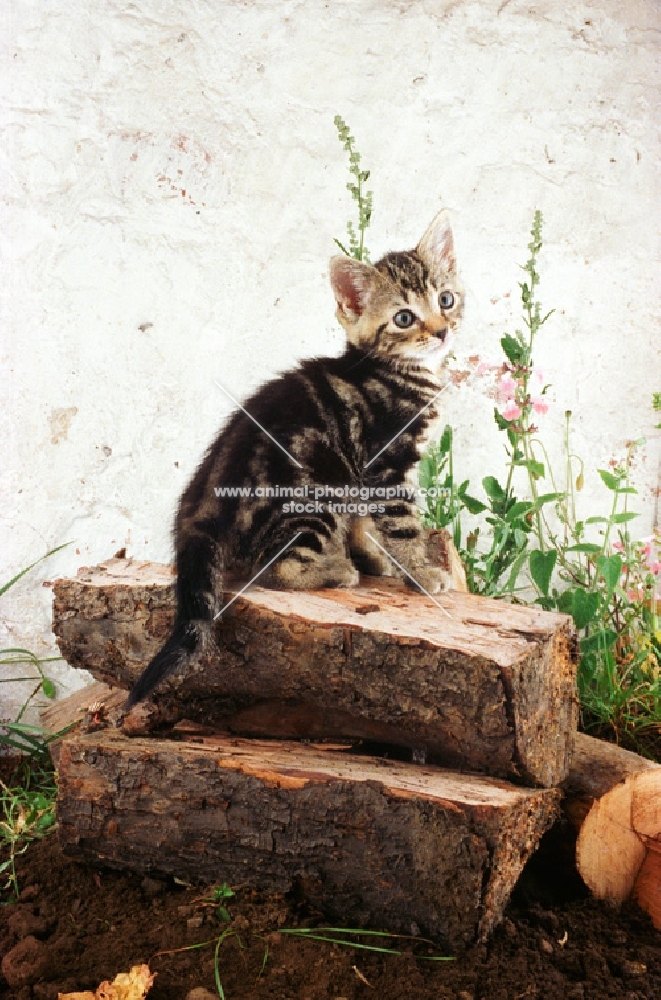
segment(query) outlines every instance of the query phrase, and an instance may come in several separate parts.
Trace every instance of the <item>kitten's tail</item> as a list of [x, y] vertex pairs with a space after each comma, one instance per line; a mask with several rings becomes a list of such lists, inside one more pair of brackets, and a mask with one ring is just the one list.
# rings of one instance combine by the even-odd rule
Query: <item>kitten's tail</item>
[[178, 620], [175, 624], [172, 633], [164, 645], [147, 666], [133, 687], [126, 703], [126, 708], [129, 709], [150, 694], [152, 690], [179, 667], [186, 663], [201, 643], [203, 622]]

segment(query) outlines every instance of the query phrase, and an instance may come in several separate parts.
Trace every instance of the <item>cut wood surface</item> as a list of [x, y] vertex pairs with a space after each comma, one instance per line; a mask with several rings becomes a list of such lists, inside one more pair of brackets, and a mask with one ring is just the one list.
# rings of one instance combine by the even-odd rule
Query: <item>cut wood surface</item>
[[409, 933], [414, 921], [423, 933], [455, 949], [485, 938], [499, 919], [522, 867], [558, 811], [560, 790], [520, 788], [496, 779], [340, 753], [315, 746], [275, 742], [201, 738], [195, 742], [149, 738], [132, 740], [113, 729], [65, 738], [60, 751], [58, 815], [60, 841], [67, 852], [120, 868], [173, 874], [180, 878], [284, 892], [296, 884], [330, 919]]
[[635, 882], [632, 895], [634, 900], [648, 913], [657, 929], [661, 931], [661, 852], [657, 850], [649, 850], [642, 864]]
[[[356, 589], [309, 592], [272, 591], [255, 587], [235, 601], [214, 627], [213, 640], [184, 674], [175, 674], [155, 691], [154, 701], [175, 713], [211, 724], [241, 713], [234, 729], [262, 736], [277, 718], [280, 727], [267, 735], [287, 737], [321, 737], [360, 736], [420, 748], [445, 764], [505, 776], [516, 776], [533, 785], [555, 786], [566, 776], [576, 718], [574, 635], [570, 617], [453, 591], [437, 596], [438, 604], [390, 579], [367, 579]], [[54, 630], [64, 657], [71, 665], [89, 670], [99, 680], [128, 689], [167, 637], [174, 618], [174, 577], [170, 567], [115, 558], [98, 567], [81, 570], [74, 580], [57, 580], [54, 586]]]
[[581, 734], [575, 734], [575, 749], [569, 773], [563, 785], [566, 793], [564, 810], [579, 831], [576, 849], [577, 868], [588, 887], [599, 898], [618, 904], [632, 896], [651, 916], [657, 927], [661, 930], [661, 883], [659, 863], [661, 856], [661, 766], [612, 744]]

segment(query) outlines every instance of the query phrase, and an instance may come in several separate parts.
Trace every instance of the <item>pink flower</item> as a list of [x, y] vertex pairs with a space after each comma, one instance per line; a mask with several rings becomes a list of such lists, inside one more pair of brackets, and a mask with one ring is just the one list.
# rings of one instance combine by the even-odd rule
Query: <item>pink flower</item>
[[498, 388], [499, 395], [504, 402], [514, 398], [517, 388], [517, 383], [508, 372], [501, 377]]
[[635, 589], [630, 589], [627, 591], [627, 595], [630, 601], [642, 601], [644, 598], [644, 593], [643, 589], [639, 587]]
[[509, 421], [515, 420], [520, 417], [522, 412], [521, 409], [513, 399], [510, 399], [502, 411], [503, 418]]
[[619, 540], [612, 542], [612, 547], [615, 551], [619, 552], [623, 552], [624, 551], [624, 547], [623, 543]]
[[536, 377], [540, 384], [543, 383], [543, 372], [541, 369], [535, 368], [532, 373], [533, 376]]
[[661, 573], [661, 561], [656, 561], [652, 563], [648, 563], [648, 567], [652, 575], [657, 576]]
[[542, 396], [532, 397], [532, 405], [535, 412], [543, 415], [547, 413], [549, 408], [548, 404]]
[[485, 362], [480, 362], [477, 367], [477, 375], [482, 376], [486, 374], [492, 370], [492, 366]]

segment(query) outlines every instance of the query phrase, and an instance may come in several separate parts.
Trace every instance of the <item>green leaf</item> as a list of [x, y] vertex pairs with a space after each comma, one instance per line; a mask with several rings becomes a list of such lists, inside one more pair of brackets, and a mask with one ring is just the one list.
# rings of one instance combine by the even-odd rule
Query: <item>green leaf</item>
[[617, 633], [610, 629], [603, 629], [580, 640], [580, 648], [582, 653], [595, 652], [612, 647], [617, 639]]
[[612, 515], [611, 519], [611, 523], [618, 524], [625, 523], [634, 519], [640, 515], [635, 512], [623, 512]]
[[488, 509], [486, 505], [480, 501], [464, 492], [459, 492], [458, 495], [464, 505], [470, 514], [476, 515]]
[[535, 479], [544, 478], [545, 476], [545, 468], [543, 463], [530, 459], [532, 460], [521, 460], [514, 463], [517, 466], [526, 468]]
[[525, 355], [525, 351], [519, 341], [507, 333], [506, 335], [501, 338], [501, 346], [506, 356], [512, 365], [517, 366], [521, 363]]
[[565, 552], [573, 552], [596, 553], [601, 552], [601, 546], [594, 543], [578, 543], [565, 549]]
[[[506, 420], [500, 413], [497, 408], [494, 408], [494, 419], [499, 429], [509, 431], [510, 421]], [[510, 437], [510, 443], [514, 446], [514, 441]]]
[[595, 517], [590, 517], [585, 520], [584, 524], [605, 523], [609, 523], [609, 519], [605, 517], [599, 516], [593, 516]]
[[538, 509], [545, 504], [550, 502], [554, 502], [563, 498], [565, 494], [561, 492], [556, 492], [540, 495], [534, 505], [534, 509]]
[[440, 439], [438, 447], [438, 450], [444, 454], [446, 454], [450, 452], [452, 445], [452, 429], [450, 425], [446, 424]]
[[482, 485], [488, 497], [493, 500], [503, 500], [505, 497], [505, 492], [495, 477], [487, 476], [482, 481]]
[[526, 533], [519, 528], [514, 528], [514, 540], [516, 548], [520, 549], [527, 546], [527, 540]]
[[557, 550], [551, 550], [544, 552], [540, 550], [533, 550], [530, 554], [529, 566], [532, 579], [544, 596], [548, 596], [548, 592], [550, 583], [557, 557]]
[[235, 896], [235, 892], [230, 888], [226, 882], [223, 882], [221, 886], [214, 887], [214, 899], [216, 900], [233, 898]]
[[431, 455], [426, 454], [420, 459], [419, 470], [419, 482], [421, 487], [426, 489], [432, 485], [436, 469], [436, 463]]
[[528, 501], [516, 501], [508, 511], [505, 519], [510, 523], [517, 518], [533, 509], [533, 504]]
[[558, 596], [557, 603], [558, 610], [562, 613], [571, 614], [572, 612], [573, 599], [576, 592], [577, 591], [569, 589], [564, 591]]
[[609, 490], [615, 491], [619, 489], [621, 479], [606, 470], [600, 469], [598, 471], [602, 480]]
[[503, 592], [508, 593], [513, 591], [522, 567], [527, 557], [527, 549], [524, 548], [514, 562], [512, 566], [508, 580]]
[[571, 612], [576, 628], [581, 629], [585, 628], [594, 618], [597, 612], [600, 601], [599, 594], [581, 589], [576, 589], [573, 594], [572, 607]]
[[597, 559], [597, 568], [605, 580], [609, 592], [612, 592], [619, 581], [623, 565], [623, 561], [620, 555], [615, 554], [609, 557], [602, 556]]
[[54, 699], [56, 695], [56, 689], [54, 684], [49, 678], [44, 678], [42, 685], [42, 689], [45, 696], [50, 699]]

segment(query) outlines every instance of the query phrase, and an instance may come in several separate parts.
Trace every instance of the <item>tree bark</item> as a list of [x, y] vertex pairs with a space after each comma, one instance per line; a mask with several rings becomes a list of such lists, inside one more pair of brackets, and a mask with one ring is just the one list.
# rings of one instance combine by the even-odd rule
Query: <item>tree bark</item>
[[[437, 597], [438, 604], [390, 579], [365, 579], [359, 589], [310, 592], [271, 591], [255, 587], [237, 599], [214, 625], [212, 640], [186, 671], [170, 676], [155, 692], [154, 700], [165, 715], [225, 726], [235, 716], [234, 732], [299, 737], [348, 736], [392, 742], [426, 751], [429, 759], [498, 776], [514, 776], [532, 785], [557, 786], [567, 774], [576, 715], [574, 635], [570, 617], [451, 591]], [[114, 559], [96, 568], [81, 570], [75, 580], [58, 580], [54, 586], [54, 630], [66, 661], [113, 685], [129, 688], [166, 638], [174, 618], [173, 572], [169, 567]]]
[[577, 830], [581, 827], [594, 802], [628, 777], [659, 766], [652, 761], [610, 742], [592, 737], [582, 732], [576, 732], [573, 736], [573, 747], [569, 771], [563, 783], [565, 793], [564, 808], [565, 812]]
[[116, 867], [170, 874], [194, 881], [248, 885], [263, 890], [283, 892], [298, 884], [310, 901], [333, 920], [409, 933], [414, 922], [422, 933], [456, 949], [485, 938], [499, 920], [522, 866], [558, 812], [559, 790], [521, 788], [491, 778], [449, 772], [442, 769], [348, 755], [308, 745], [212, 738], [178, 742], [172, 739], [129, 739], [114, 729], [65, 738], [60, 750], [58, 816], [60, 841], [67, 852]]

